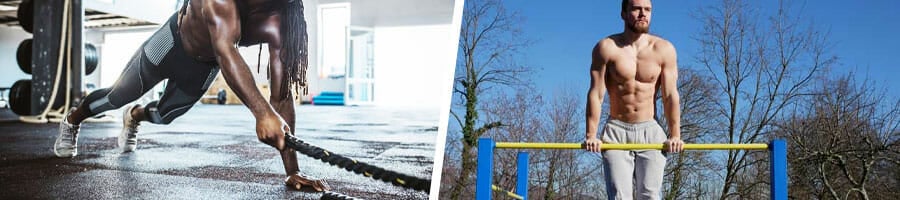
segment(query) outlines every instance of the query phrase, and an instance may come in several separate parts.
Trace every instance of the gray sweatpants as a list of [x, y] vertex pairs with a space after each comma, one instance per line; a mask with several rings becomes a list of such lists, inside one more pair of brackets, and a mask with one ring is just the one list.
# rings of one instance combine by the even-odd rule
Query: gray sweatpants
[[[666, 158], [660, 150], [639, 150], [635, 151], [617, 150], [608, 150], [602, 152], [608, 198], [613, 199], [660, 199], [663, 176], [666, 163]], [[601, 140], [606, 144], [648, 143], [659, 144], [665, 142], [667, 137], [663, 130], [656, 121], [651, 121], [636, 123], [627, 123], [622, 121], [610, 119], [603, 130]]]

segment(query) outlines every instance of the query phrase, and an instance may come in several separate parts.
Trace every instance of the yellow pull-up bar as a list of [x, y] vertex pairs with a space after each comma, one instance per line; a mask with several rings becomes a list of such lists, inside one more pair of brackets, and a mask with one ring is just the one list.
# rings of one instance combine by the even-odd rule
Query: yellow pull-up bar
[[[495, 148], [508, 149], [583, 149], [583, 143], [529, 143], [507, 142], [496, 142]], [[768, 144], [754, 143], [749, 144], [684, 144], [683, 149], [686, 150], [764, 150], [768, 149]], [[601, 147], [604, 150], [663, 150], [663, 144], [602, 144]]]
[[[476, 200], [490, 200], [493, 191], [504, 192], [510, 196], [508, 191], [501, 190], [493, 185], [493, 159], [495, 150], [499, 148], [504, 149], [583, 149], [583, 143], [530, 143], [508, 142], [496, 142], [491, 138], [478, 138], [476, 185]], [[775, 139], [767, 144], [684, 144], [683, 149], [688, 150], [763, 150], [769, 153], [770, 194], [774, 200], [787, 200], [788, 195], [787, 150], [787, 142], [782, 139]], [[519, 151], [516, 161], [516, 194], [523, 199], [528, 199], [528, 167], [530, 159], [527, 151]], [[664, 144], [602, 144], [601, 148], [605, 150], [663, 150]]]
[[514, 198], [512, 199], [524, 200], [524, 197], [521, 196], [515, 193], [505, 190], [501, 188], [496, 185], [492, 185], [492, 187], [491, 189], [495, 191], [500, 192], [507, 195], [509, 197]]

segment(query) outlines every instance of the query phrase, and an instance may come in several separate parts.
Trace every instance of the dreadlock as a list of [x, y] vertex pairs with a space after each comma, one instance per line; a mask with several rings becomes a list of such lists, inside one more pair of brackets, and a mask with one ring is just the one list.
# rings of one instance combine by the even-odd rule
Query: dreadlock
[[179, 15], [178, 20], [178, 25], [180, 25], [182, 24], [182, 20], [187, 11], [187, 7], [190, 2], [190, 0], [183, 0], [182, 3], [182, 8], [180, 10], [181, 15]]
[[[302, 0], [296, 0], [283, 7], [281, 14], [281, 23], [280, 34], [282, 41], [281, 53], [280, 57], [288, 75], [288, 80], [281, 83], [284, 88], [291, 88], [295, 94], [299, 93], [301, 88], [304, 95], [308, 93], [308, 88], [306, 75], [308, 64], [308, 44], [307, 25], [304, 15], [304, 9]], [[290, 93], [284, 93], [285, 97]], [[299, 95], [294, 96], [299, 98]]]

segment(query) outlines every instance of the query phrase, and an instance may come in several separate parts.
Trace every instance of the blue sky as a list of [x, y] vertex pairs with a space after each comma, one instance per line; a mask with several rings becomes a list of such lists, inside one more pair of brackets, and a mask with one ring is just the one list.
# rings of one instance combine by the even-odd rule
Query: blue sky
[[[517, 11], [525, 18], [521, 26], [526, 37], [536, 41], [532, 45], [523, 50], [521, 62], [536, 69], [533, 79], [536, 86], [546, 97], [563, 88], [570, 89], [576, 92], [586, 92], [589, 83], [588, 68], [590, 61], [590, 52], [594, 44], [600, 39], [623, 30], [622, 22], [619, 16], [620, 0], [574, 0], [570, 1], [504, 1], [508, 9]], [[900, 91], [900, 72], [900, 64], [893, 60], [900, 58], [900, 36], [896, 36], [900, 31], [900, 0], [855, 1], [817, 0], [814, 1], [791, 1], [799, 6], [803, 6], [802, 12], [798, 13], [806, 23], [814, 23], [822, 30], [830, 31], [833, 48], [831, 52], [838, 56], [840, 62], [832, 68], [832, 74], [846, 73], [854, 70], [860, 78], [869, 77], [889, 90]], [[672, 42], [678, 50], [680, 67], [702, 69], [696, 63], [694, 56], [698, 51], [698, 43], [691, 37], [699, 31], [701, 24], [690, 14], [698, 9], [708, 5], [721, 4], [720, 0], [658, 0], [653, 2], [654, 10], [651, 26], [651, 32], [661, 36]], [[773, 0], [749, 1], [764, 14], [777, 10], [779, 1]], [[890, 92], [893, 98], [900, 97], [900, 92]]]
[[[535, 87], [547, 99], [561, 90], [567, 90], [577, 95], [586, 95], [590, 79], [589, 75], [590, 53], [596, 42], [605, 37], [623, 30], [622, 22], [619, 16], [620, 0], [582, 0], [560, 1], [531, 1], [509, 0], [504, 2], [508, 10], [517, 11], [524, 19], [520, 26], [525, 36], [535, 42], [522, 50], [519, 61], [536, 70], [531, 78]], [[807, 23], [814, 23], [822, 30], [830, 31], [830, 40], [833, 46], [832, 53], [838, 57], [838, 64], [831, 68], [832, 76], [854, 71], [859, 79], [867, 76], [880, 86], [886, 88], [891, 98], [900, 99], [900, 61], [893, 61], [900, 58], [900, 36], [896, 36], [900, 31], [900, 1], [892, 0], [857, 1], [810, 0], [808, 1], [790, 1], [803, 8], [800, 14]], [[654, 8], [650, 32], [671, 41], [678, 49], [679, 67], [706, 70], [696, 63], [695, 56], [699, 50], [697, 42], [692, 38], [700, 29], [701, 24], [690, 14], [700, 8], [720, 4], [721, 0], [657, 0], [653, 2]], [[778, 10], [778, 0], [747, 0], [765, 15]], [[458, 137], [460, 127], [452, 117], [448, 124], [453, 136]], [[454, 103], [460, 99], [454, 94]]]

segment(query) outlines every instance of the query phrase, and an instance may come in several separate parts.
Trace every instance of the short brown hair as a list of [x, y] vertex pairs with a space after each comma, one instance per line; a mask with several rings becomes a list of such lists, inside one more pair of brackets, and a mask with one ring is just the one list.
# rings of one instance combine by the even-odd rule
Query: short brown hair
[[629, 7], [629, 2], [632, 0], [622, 0], [621, 3], [621, 12], [626, 12], [627, 10], [628, 5]]

